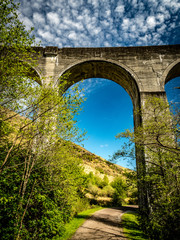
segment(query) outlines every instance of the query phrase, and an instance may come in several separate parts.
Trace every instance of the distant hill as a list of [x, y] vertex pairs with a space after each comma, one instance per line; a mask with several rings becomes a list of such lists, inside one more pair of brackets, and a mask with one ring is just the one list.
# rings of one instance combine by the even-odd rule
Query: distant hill
[[76, 155], [83, 160], [84, 171], [88, 174], [88, 173], [92, 172], [102, 178], [103, 178], [106, 174], [109, 179], [110, 183], [116, 177], [123, 174], [124, 171], [131, 171], [131, 170], [110, 162], [106, 160], [101, 157], [94, 154], [82, 147], [76, 144], [72, 143], [72, 147]]

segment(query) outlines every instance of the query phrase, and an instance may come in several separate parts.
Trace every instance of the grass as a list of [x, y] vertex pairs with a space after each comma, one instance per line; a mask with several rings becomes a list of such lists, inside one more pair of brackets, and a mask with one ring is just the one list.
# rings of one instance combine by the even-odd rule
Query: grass
[[65, 226], [66, 230], [65, 234], [61, 237], [56, 240], [67, 240], [71, 238], [72, 236], [80, 226], [84, 223], [86, 219], [90, 217], [93, 213], [104, 208], [100, 207], [97, 207], [95, 208], [86, 210], [80, 213], [75, 217], [68, 223]]
[[135, 212], [128, 212], [124, 214], [123, 213], [122, 220], [122, 224], [124, 233], [127, 239], [134, 240], [147, 240], [148, 238], [140, 229], [137, 217], [139, 215]]

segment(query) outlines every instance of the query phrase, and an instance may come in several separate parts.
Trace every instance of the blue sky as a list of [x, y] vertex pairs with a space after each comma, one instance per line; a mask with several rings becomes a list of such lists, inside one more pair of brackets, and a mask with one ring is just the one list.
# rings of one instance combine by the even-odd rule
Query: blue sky
[[102, 157], [108, 160], [111, 155], [118, 149], [120, 145], [119, 141], [115, 139], [115, 135], [120, 132], [128, 128], [133, 128], [133, 109], [132, 102], [130, 97], [127, 93], [121, 86], [116, 83], [109, 80], [101, 79], [90, 79], [83, 81], [80, 86], [85, 89], [82, 91], [87, 99], [83, 104], [83, 110], [78, 117], [78, 126], [82, 129], [87, 130], [87, 140], [83, 141], [85, 148]]
[[[176, 44], [180, 43], [180, 0], [146, 0], [142, 1], [138, 0], [27, 0], [16, 0], [21, 3], [19, 11], [20, 17], [28, 29], [33, 26], [37, 42], [41, 41], [41, 46], [76, 47], [101, 47], [134, 46]], [[88, 131], [87, 137], [90, 136], [84, 143], [85, 148], [107, 159], [119, 148], [120, 142], [115, 139], [115, 135], [127, 128], [133, 128], [132, 104], [129, 96], [122, 87], [111, 81], [102, 79], [88, 79], [82, 83], [87, 100], [84, 104], [84, 110], [78, 118], [79, 121], [78, 126]], [[167, 86], [169, 100], [180, 101], [179, 89], [175, 89], [174, 86], [179, 86], [177, 78], [175, 82], [171, 81]], [[126, 162], [119, 162], [120, 165], [127, 166]]]

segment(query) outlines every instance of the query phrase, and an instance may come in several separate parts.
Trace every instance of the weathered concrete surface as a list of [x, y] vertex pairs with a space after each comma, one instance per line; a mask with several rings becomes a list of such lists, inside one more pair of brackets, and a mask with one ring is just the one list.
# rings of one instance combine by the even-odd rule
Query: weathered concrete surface
[[97, 211], [96, 213], [92, 215], [90, 219], [86, 220], [86, 222], [79, 228], [71, 239], [72, 240], [94, 240], [98, 239], [109, 240], [126, 240], [125, 235], [124, 237], [123, 231], [121, 225], [121, 217], [125, 211], [131, 210], [136, 208], [127, 207], [124, 207], [120, 208], [108, 208]]
[[[65, 73], [70, 73], [68, 79], [67, 88], [74, 83], [86, 78], [103, 78], [111, 80], [121, 85], [130, 95], [135, 110], [141, 106], [146, 98], [153, 95], [166, 98], [164, 87], [165, 83], [171, 79], [180, 75], [180, 45], [168, 45], [166, 46], [156, 46], [134, 47], [99, 48], [62, 48], [62, 49], [55, 47], [38, 47], [34, 48], [37, 53], [33, 56], [38, 59], [36, 70], [40, 77], [41, 84], [48, 84], [49, 82], [58, 83], [60, 77]], [[135, 115], [135, 126], [138, 125], [140, 120]]]
[[[55, 81], [66, 71], [75, 71], [76, 75], [72, 77], [76, 81], [92, 77], [99, 77], [106, 78], [121, 83], [121, 79], [128, 78], [129, 75], [134, 78], [138, 86], [140, 92], [153, 92], [164, 91], [164, 83], [174, 77], [178, 76], [180, 73], [180, 45], [169, 45], [165, 46], [157, 46], [135, 47], [98, 48], [64, 48], [60, 49], [56, 47], [49, 47], [43, 48], [39, 47], [34, 49], [38, 52], [40, 52], [37, 70], [41, 76], [51, 77], [52, 76]], [[116, 65], [120, 67], [119, 72], [115, 71]], [[170, 74], [169, 71], [174, 68]], [[123, 75], [118, 79], [121, 74]]]

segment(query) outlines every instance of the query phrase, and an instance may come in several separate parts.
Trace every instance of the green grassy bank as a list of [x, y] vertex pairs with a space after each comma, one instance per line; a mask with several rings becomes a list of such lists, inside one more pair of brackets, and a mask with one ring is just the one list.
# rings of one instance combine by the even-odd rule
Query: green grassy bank
[[101, 207], [97, 207], [95, 208], [89, 209], [84, 211], [80, 213], [75, 217], [68, 223], [65, 226], [65, 230], [66, 228], [65, 234], [60, 238], [54, 238], [54, 240], [67, 240], [71, 238], [69, 237], [73, 237], [72, 236], [80, 226], [84, 223], [86, 219], [90, 217], [93, 213], [104, 208]]
[[138, 214], [135, 212], [130, 211], [122, 215], [122, 221], [123, 231], [127, 239], [134, 240], [147, 240], [148, 238], [140, 229], [140, 227], [138, 221]]

